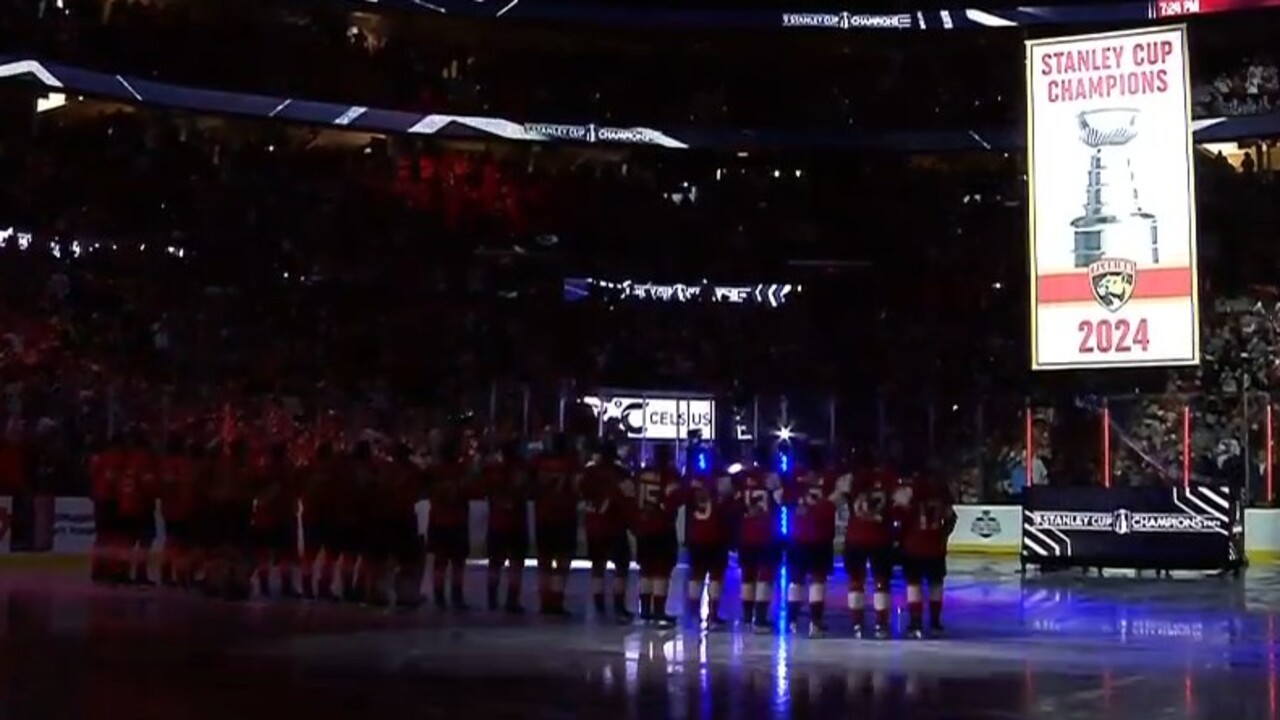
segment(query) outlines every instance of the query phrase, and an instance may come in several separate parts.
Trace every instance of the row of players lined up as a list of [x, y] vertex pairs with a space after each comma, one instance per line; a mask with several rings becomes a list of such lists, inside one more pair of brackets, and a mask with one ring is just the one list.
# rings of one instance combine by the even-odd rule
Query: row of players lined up
[[[849, 577], [848, 606], [857, 634], [863, 633], [867, 582], [871, 578], [876, 636], [889, 635], [890, 577], [897, 562], [904, 568], [911, 635], [923, 635], [926, 584], [931, 630], [940, 631], [946, 544], [955, 522], [950, 491], [937, 477], [870, 462], [830, 463], [816, 447], [788, 473], [776, 472], [770, 448], [758, 448], [753, 466], [679, 473], [669, 446], [658, 446], [653, 464], [637, 469], [620, 460], [614, 443], [601, 441], [590, 461], [582, 464], [560, 435], [541, 453], [525, 459], [514, 442], [486, 454], [459, 438], [444, 442], [431, 459], [415, 456], [407, 445], [356, 442], [346, 454], [323, 442], [303, 461], [279, 443], [256, 455], [240, 440], [208, 446], [175, 438], [168, 445], [184, 451], [157, 457], [141, 437], [131, 444], [114, 443], [92, 457], [90, 471], [97, 529], [92, 572], [95, 582], [151, 585], [147, 564], [156, 535], [157, 502], [165, 530], [160, 579], [167, 585], [192, 586], [232, 600], [249, 597], [255, 576], [260, 594], [269, 595], [273, 568], [283, 595], [418, 607], [428, 558], [432, 559], [432, 589], [437, 606], [466, 608], [462, 584], [470, 548], [470, 503], [487, 501], [488, 606], [520, 613], [521, 581], [531, 542], [537, 551], [540, 612], [563, 616], [570, 563], [577, 551], [580, 520], [586, 538], [595, 610], [605, 615], [608, 589], [616, 619], [631, 622], [627, 586], [633, 543], [639, 571], [639, 616], [648, 623], [673, 624], [665, 610], [678, 557], [677, 512], [684, 507], [689, 603], [698, 602], [706, 589], [712, 626], [724, 625], [719, 608], [731, 551], [736, 549], [741, 576], [742, 621], [766, 630], [779, 568], [788, 563], [787, 612], [794, 623], [807, 603], [810, 635], [824, 634], [826, 583], [833, 570], [837, 508], [848, 506], [843, 562]], [[415, 505], [429, 500], [426, 543], [420, 535]], [[505, 605], [498, 602], [505, 573]], [[779, 520], [788, 512], [787, 531]]]

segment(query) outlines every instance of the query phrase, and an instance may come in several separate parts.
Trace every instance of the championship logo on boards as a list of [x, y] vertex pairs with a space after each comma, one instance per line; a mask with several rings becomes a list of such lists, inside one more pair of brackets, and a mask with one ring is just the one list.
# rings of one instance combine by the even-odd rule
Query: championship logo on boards
[[1089, 279], [1094, 297], [1101, 306], [1114, 313], [1122, 308], [1132, 296], [1136, 285], [1137, 273], [1137, 263], [1131, 260], [1117, 259], [1103, 259], [1094, 262], [1088, 266]]
[[978, 517], [973, 520], [970, 529], [977, 536], [984, 539], [989, 539], [1001, 534], [1002, 528], [998, 518], [993, 515], [990, 510], [983, 509], [980, 513]]
[[1113, 532], [1119, 535], [1127, 535], [1132, 531], [1133, 525], [1133, 516], [1132, 512], [1126, 509], [1121, 509], [1114, 512], [1112, 527]]

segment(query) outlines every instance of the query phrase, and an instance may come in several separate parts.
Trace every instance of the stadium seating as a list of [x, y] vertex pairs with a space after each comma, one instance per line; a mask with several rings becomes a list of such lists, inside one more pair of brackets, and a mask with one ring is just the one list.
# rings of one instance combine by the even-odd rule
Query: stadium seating
[[[73, 98], [0, 140], [6, 152], [0, 171], [0, 368], [8, 440], [72, 469], [97, 439], [131, 425], [215, 424], [226, 407], [257, 423], [285, 404], [311, 419], [336, 411], [347, 426], [394, 428], [476, 412], [494, 425], [530, 433], [564, 420], [564, 401], [592, 387], [698, 389], [749, 406], [751, 397], [791, 395], [793, 409], [839, 407], [838, 432], [922, 447], [954, 465], [965, 498], [999, 497], [1021, 453], [1026, 408], [1074, 407], [1113, 398], [1124, 476], [1159, 478], [1179, 460], [1180, 407], [1196, 407], [1195, 461], [1211, 464], [1225, 438], [1258, 457], [1276, 350], [1275, 252], [1266, 229], [1276, 222], [1275, 186], [1264, 167], [1243, 173], [1207, 148], [1198, 159], [1207, 363], [1197, 372], [1152, 371], [1097, 385], [1085, 402], [1065, 383], [1031, 379], [1027, 373], [1022, 160], [996, 152], [937, 155], [759, 149], [707, 154], [455, 141], [430, 142], [178, 113]], [[1020, 111], [1019, 73], [953, 80], [962, 47], [992, 68], [1021, 62], [1017, 38], [978, 37], [886, 40], [777, 43], [778, 55], [730, 63], [725, 51], [750, 47], [751, 36], [730, 35], [642, 50], [631, 32], [593, 40], [582, 30], [485, 27], [476, 22], [298, 10], [268, 3], [220, 10], [195, 3], [10, 3], [0, 28], [7, 52], [30, 52], [95, 68], [212, 87], [425, 110], [508, 113], [520, 117], [690, 124], [968, 127], [967, 123], [1014, 122]], [[804, 289], [783, 308], [614, 301], [560, 302], [562, 278], [583, 276], [675, 282], [789, 282]], [[1038, 446], [1051, 466], [1076, 448], [1049, 432]], [[85, 479], [70, 471], [25, 474], [67, 492]], [[501, 53], [479, 52], [494, 37], [520, 39]], [[796, 419], [826, 434], [822, 409]]]

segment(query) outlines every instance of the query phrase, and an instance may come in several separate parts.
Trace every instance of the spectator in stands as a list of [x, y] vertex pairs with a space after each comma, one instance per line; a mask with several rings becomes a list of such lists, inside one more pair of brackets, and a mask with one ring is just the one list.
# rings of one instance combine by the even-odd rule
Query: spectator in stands
[[[0, 169], [0, 215], [14, 230], [0, 234], [0, 309], [5, 337], [0, 367], [23, 425], [22, 451], [75, 458], [86, 436], [143, 424], [159, 438], [174, 424], [216, 425], [225, 408], [249, 425], [263, 422], [267, 408], [287, 399], [308, 422], [331, 414], [345, 427], [398, 428], [410, 408], [429, 408], [434, 419], [492, 407], [487, 420], [518, 418], [521, 430], [556, 421], [567, 384], [702, 389], [715, 393], [882, 393], [899, 407], [940, 397], [983, 395], [982, 387], [1026, 388], [1021, 355], [1009, 349], [1008, 328], [1020, 326], [1018, 177], [999, 162], [994, 170], [939, 158], [936, 167], [900, 158], [775, 159], [591, 154], [494, 147], [493, 153], [442, 145], [419, 149], [388, 141], [231, 121], [203, 121], [73, 103], [65, 113], [45, 113]], [[1197, 392], [1216, 401], [1196, 415], [1195, 456], [1206, 458], [1225, 436], [1256, 455], [1263, 403], [1235, 398], [1270, 389], [1279, 321], [1272, 299], [1206, 315], [1205, 365], [1200, 374], [1151, 375], [1160, 396]], [[794, 303], [768, 312], [719, 305], [592, 301], [564, 307], [557, 303], [562, 275], [585, 268], [599, 275], [696, 278], [709, 268], [729, 279], [801, 272], [786, 263], [795, 256], [825, 258]], [[1205, 161], [1203, 217], [1219, 236], [1205, 241], [1211, 251], [1271, 257], [1254, 229], [1276, 212], [1270, 187]], [[1164, 397], [1115, 414], [1118, 471], [1153, 482], [1180, 478], [1180, 410]], [[1020, 409], [957, 441], [937, 442], [967, 498], [992, 497], [1024, 453]], [[1034, 480], [1065, 477], [1054, 464], [1077, 449], [1036, 424]], [[1229, 277], [1209, 251], [1207, 300], [1262, 295], [1253, 276]], [[923, 423], [895, 422], [896, 441], [914, 447], [932, 443]], [[523, 385], [554, 400], [510, 403], [496, 396], [500, 384]], [[872, 270], [832, 281], [854, 259]], [[849, 213], [865, 218], [851, 247]]]

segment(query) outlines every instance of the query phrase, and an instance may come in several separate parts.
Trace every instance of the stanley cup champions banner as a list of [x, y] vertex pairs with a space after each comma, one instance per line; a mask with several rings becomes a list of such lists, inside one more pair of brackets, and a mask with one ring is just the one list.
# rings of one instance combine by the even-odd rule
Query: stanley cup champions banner
[[1198, 364], [1199, 354], [1195, 219], [1185, 27], [1163, 27], [1088, 36], [1030, 41], [1026, 44], [1029, 208], [1029, 245], [1032, 366], [1034, 370]]

